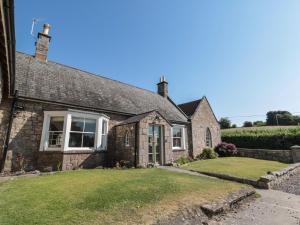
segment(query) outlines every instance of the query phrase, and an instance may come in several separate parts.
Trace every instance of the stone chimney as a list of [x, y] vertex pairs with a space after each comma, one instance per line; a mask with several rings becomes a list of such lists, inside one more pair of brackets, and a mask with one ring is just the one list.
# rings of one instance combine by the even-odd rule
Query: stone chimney
[[160, 81], [157, 85], [158, 89], [158, 94], [165, 98], [168, 97], [168, 82], [166, 81], [164, 76], [161, 76]]
[[40, 60], [43, 61], [47, 61], [48, 52], [48, 48], [51, 38], [48, 34], [49, 34], [50, 26], [49, 24], [44, 24], [43, 28], [43, 32], [41, 33], [40, 31], [38, 34], [38, 38], [36, 42], [36, 48], [35, 57]]

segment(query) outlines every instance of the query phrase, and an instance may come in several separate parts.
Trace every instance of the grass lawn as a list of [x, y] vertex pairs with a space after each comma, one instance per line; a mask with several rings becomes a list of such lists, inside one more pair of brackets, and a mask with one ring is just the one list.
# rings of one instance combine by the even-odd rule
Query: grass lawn
[[274, 161], [262, 160], [250, 158], [236, 157], [223, 157], [225, 158], [220, 158], [208, 160], [201, 160], [193, 162], [189, 164], [183, 165], [182, 168], [195, 170], [201, 172], [209, 172], [223, 174], [230, 175], [242, 178], [245, 178], [253, 180], [258, 180], [261, 175], [266, 175], [268, 171], [275, 171], [284, 168], [288, 166], [288, 164], [278, 162]]
[[204, 203], [227, 195], [231, 192], [240, 189], [242, 185], [234, 183], [184, 174], [175, 173], [160, 169], [133, 169], [131, 170], [83, 170], [60, 173], [53, 175], [28, 178], [20, 178], [16, 180], [0, 183], [0, 225], [42, 224], [44, 225], [51, 224], [148, 224], [176, 211], [181, 207]]

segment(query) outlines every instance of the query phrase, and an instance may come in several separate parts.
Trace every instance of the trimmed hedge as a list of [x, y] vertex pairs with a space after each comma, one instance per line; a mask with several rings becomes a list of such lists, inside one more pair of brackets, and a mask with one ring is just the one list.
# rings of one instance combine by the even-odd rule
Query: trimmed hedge
[[291, 146], [296, 145], [300, 145], [300, 126], [296, 127], [279, 127], [281, 128], [273, 127], [267, 127], [251, 128], [247, 129], [245, 128], [222, 131], [222, 141], [229, 142], [235, 144], [237, 147], [244, 148], [281, 149], [290, 149]]

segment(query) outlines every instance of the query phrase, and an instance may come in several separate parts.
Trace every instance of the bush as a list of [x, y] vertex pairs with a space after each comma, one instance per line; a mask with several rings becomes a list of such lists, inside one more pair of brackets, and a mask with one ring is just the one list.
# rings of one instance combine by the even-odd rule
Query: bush
[[222, 130], [222, 141], [233, 143], [240, 148], [273, 149], [290, 149], [291, 146], [300, 144], [300, 126], [292, 126], [288, 127], [265, 127], [245, 128], [241, 128], [229, 130]]
[[183, 156], [179, 158], [175, 161], [176, 164], [181, 165], [188, 163], [192, 161], [193, 161], [193, 159], [189, 157]]
[[125, 169], [126, 168], [132, 168], [133, 166], [132, 162], [125, 160], [120, 160], [120, 161], [116, 163], [116, 168], [120, 169], [121, 168]]
[[203, 149], [202, 153], [195, 158], [206, 160], [204, 159], [213, 159], [218, 158], [218, 154], [216, 153], [214, 149], [210, 148], [206, 148], [204, 149]]
[[215, 147], [215, 150], [221, 158], [222, 157], [226, 157], [233, 156], [237, 155], [238, 152], [236, 147], [235, 145], [230, 143], [223, 142], [219, 144]]

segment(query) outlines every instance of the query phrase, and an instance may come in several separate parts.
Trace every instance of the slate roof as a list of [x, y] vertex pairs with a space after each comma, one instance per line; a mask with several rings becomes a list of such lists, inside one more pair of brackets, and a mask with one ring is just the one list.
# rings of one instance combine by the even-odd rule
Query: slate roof
[[201, 99], [190, 102], [185, 103], [181, 104], [178, 105], [178, 106], [187, 116], [191, 117], [195, 112], [198, 106], [202, 100], [204, 98], [201, 98]]
[[166, 98], [164, 98], [156, 93], [107, 78], [93, 74], [74, 68], [50, 61], [44, 62], [37, 60], [33, 56], [17, 52], [16, 55], [16, 88], [20, 97], [28, 98], [74, 105], [82, 107], [87, 107], [99, 110], [113, 111], [121, 113], [136, 115], [155, 110], [159, 112], [170, 121], [179, 122], [187, 122], [186, 116], [173, 104]]
[[163, 119], [171, 125], [169, 121], [162, 115], [158, 112], [160, 111], [153, 110], [152, 111], [143, 113], [135, 116], [131, 117], [119, 124], [118, 125], [118, 126], [128, 124], [135, 123], [140, 121], [145, 118], [150, 114], [154, 112], [158, 113]]

